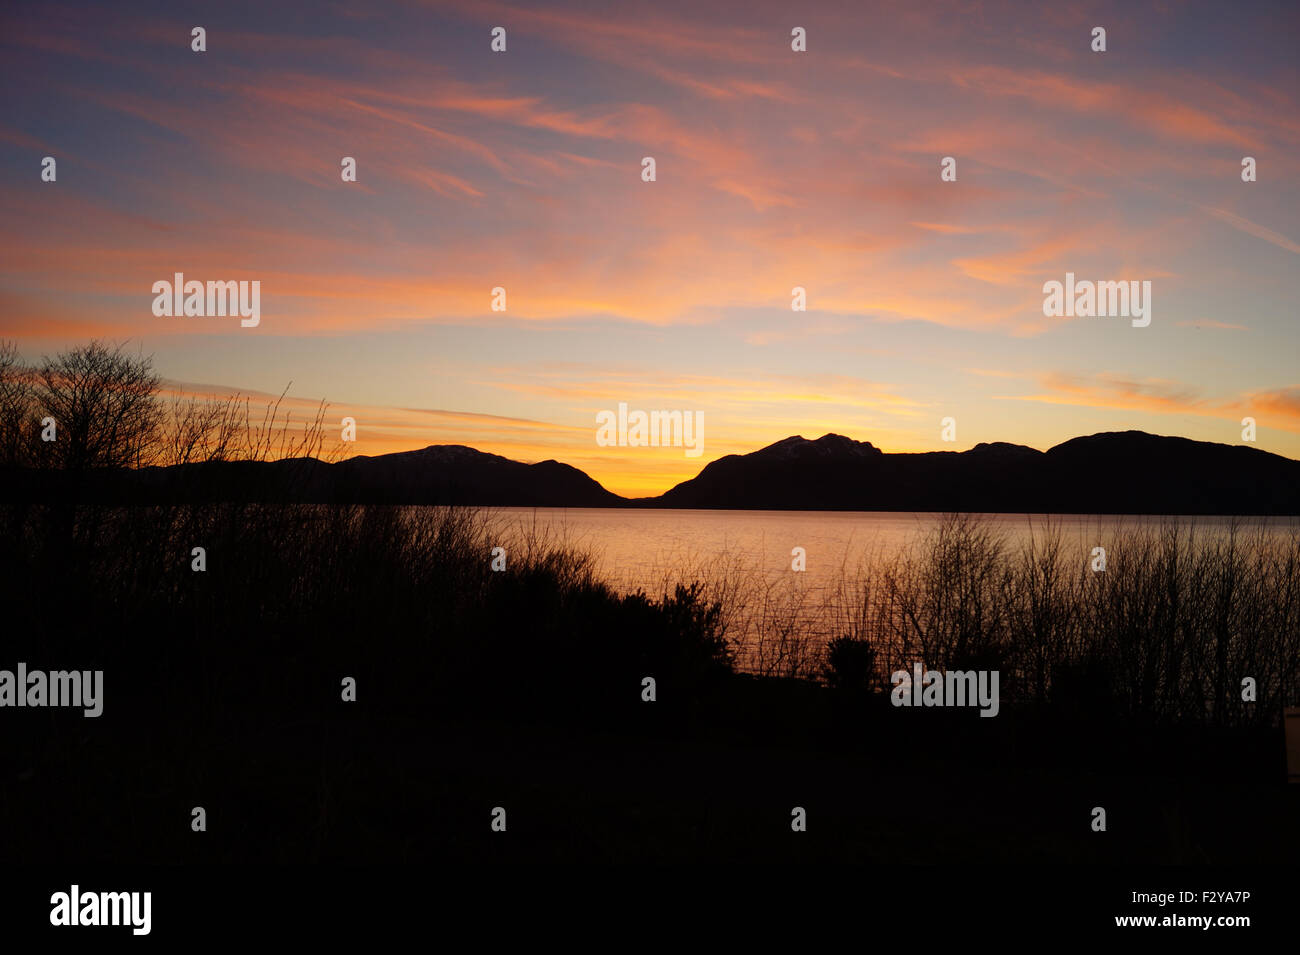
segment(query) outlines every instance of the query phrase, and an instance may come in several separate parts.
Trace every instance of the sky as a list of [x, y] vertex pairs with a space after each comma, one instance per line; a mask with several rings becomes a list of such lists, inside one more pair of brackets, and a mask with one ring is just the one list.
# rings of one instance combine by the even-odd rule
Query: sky
[[[1255, 447], [1300, 459], [1300, 68], [1300, 5], [1283, 3], [553, 2], [482, 2], [5, 4], [0, 13], [0, 332], [31, 362], [98, 337], [147, 355], [175, 390], [279, 396], [302, 418], [324, 399], [332, 422], [356, 419], [355, 455], [460, 443], [522, 461], [563, 460], [626, 496], [657, 495], [727, 453], [745, 453], [792, 435], [840, 433], [890, 451], [962, 450], [989, 440], [1046, 448], [1078, 435], [1131, 429], [1243, 444], [1242, 418], [1256, 419]], [[190, 281], [260, 281], [260, 323], [250, 328], [227, 316], [155, 316], [153, 285], [180, 272]], [[1044, 282], [1150, 281], [1150, 325], [1136, 328], [1125, 316], [1044, 316]], [[702, 455], [677, 447], [600, 446], [596, 415], [620, 406], [702, 415]], [[356, 159], [356, 182], [343, 182], [342, 157]], [[1242, 157], [1255, 158], [1256, 182], [1242, 181]], [[806, 289], [806, 311], [791, 310], [793, 288]], [[193, 27], [206, 30], [206, 51], [192, 50]], [[955, 159], [956, 181], [940, 178], [943, 158]], [[56, 158], [56, 180], [42, 181], [45, 156]], [[793, 28], [806, 31], [806, 52], [792, 50]], [[494, 27], [505, 28], [506, 51], [492, 50]], [[1106, 29], [1106, 51], [1093, 51], [1095, 26]], [[493, 289], [505, 289], [505, 311], [493, 311]]]

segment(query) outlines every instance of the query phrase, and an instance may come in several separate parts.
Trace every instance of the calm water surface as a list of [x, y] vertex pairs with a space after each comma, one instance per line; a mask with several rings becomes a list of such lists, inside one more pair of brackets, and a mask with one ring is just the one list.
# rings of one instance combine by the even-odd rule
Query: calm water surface
[[[790, 574], [793, 548], [802, 547], [807, 552], [804, 585], [816, 589], [838, 581], [844, 574], [905, 551], [939, 523], [943, 516], [929, 513], [519, 508], [491, 509], [508, 527], [542, 529], [594, 555], [602, 577], [622, 590], [662, 591], [665, 582], [705, 577], [730, 567], [770, 579]], [[1118, 529], [1157, 527], [1171, 520], [1211, 535], [1225, 532], [1234, 523], [1247, 532], [1263, 527], [1271, 533], [1289, 533], [1296, 525], [1295, 518], [1153, 517], [1090, 515], [998, 515], [985, 517], [1013, 548], [1028, 541], [1033, 533], [1041, 535], [1048, 521], [1060, 528], [1067, 542], [1078, 545], [1081, 560]]]

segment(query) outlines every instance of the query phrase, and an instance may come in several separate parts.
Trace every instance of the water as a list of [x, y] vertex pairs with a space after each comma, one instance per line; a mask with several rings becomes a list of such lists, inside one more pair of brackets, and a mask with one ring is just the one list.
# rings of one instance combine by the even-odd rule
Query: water
[[[736, 649], [738, 666], [749, 671], [793, 675], [809, 671], [831, 638], [866, 632], [873, 610], [864, 610], [863, 586], [883, 580], [883, 569], [915, 550], [944, 518], [933, 513], [503, 508], [488, 511], [501, 525], [503, 542], [520, 532], [532, 532], [591, 554], [598, 577], [623, 593], [643, 590], [652, 597], [671, 592], [677, 583], [703, 582], [708, 599], [722, 598], [726, 636]], [[1031, 542], [1041, 542], [1049, 529], [1060, 533], [1066, 556], [1083, 575], [1095, 560], [1094, 547], [1105, 546], [1112, 562], [1133, 533], [1156, 532], [1171, 523], [1205, 543], [1235, 527], [1241, 537], [1287, 537], [1300, 531], [1296, 518], [1152, 517], [1093, 515], [999, 515], [983, 515], [981, 519], [1012, 555]], [[804, 572], [793, 572], [794, 548], [804, 549]]]
[[[943, 519], [934, 513], [615, 509], [499, 508], [490, 511], [512, 528], [537, 526], [594, 555], [601, 577], [621, 590], [661, 591], [666, 581], [687, 580], [731, 567], [773, 578], [791, 573], [793, 547], [806, 550], [806, 585], [819, 589], [839, 581], [845, 572], [894, 556], [916, 544]], [[1224, 533], [1233, 524], [1246, 531], [1262, 528], [1272, 533], [1286, 533], [1297, 525], [1294, 518], [1152, 517], [1097, 515], [995, 515], [982, 516], [1013, 548], [1042, 533], [1048, 521], [1060, 527], [1066, 541], [1077, 544], [1082, 559], [1119, 529], [1156, 528], [1171, 520], [1209, 534]]]

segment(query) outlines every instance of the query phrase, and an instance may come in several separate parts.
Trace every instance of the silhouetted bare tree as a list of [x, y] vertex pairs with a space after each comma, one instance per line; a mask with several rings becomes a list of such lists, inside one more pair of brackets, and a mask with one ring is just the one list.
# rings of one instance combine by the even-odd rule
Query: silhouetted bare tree
[[167, 420], [162, 433], [162, 463], [170, 466], [212, 461], [224, 461], [239, 458], [242, 442], [242, 424], [239, 396], [208, 396], [202, 399], [196, 396], [179, 395], [170, 404]]
[[33, 400], [33, 389], [30, 371], [23, 365], [14, 342], [0, 341], [0, 465], [23, 465], [30, 462], [28, 439], [31, 435]]
[[153, 370], [151, 358], [126, 355], [121, 345], [114, 347], [97, 341], [62, 352], [53, 360], [46, 358], [37, 374], [35, 400], [37, 415], [55, 419], [58, 440], [40, 445], [43, 463], [68, 470], [79, 471], [92, 468], [135, 467], [152, 464], [159, 451], [163, 410], [157, 395], [160, 380]]

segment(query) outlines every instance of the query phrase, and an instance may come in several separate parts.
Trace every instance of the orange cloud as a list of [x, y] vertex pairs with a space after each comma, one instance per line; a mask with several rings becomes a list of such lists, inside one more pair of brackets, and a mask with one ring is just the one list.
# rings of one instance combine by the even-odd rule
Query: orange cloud
[[1246, 415], [1270, 415], [1272, 427], [1300, 434], [1300, 386], [1246, 393], [1232, 398], [1214, 400], [1202, 396], [1192, 387], [1162, 379], [1135, 380], [1108, 374], [1098, 375], [1089, 380], [1062, 373], [1050, 373], [1040, 376], [1040, 384], [1046, 391], [1030, 395], [999, 395], [997, 399], [1040, 402], [1112, 409], [1233, 419]]

